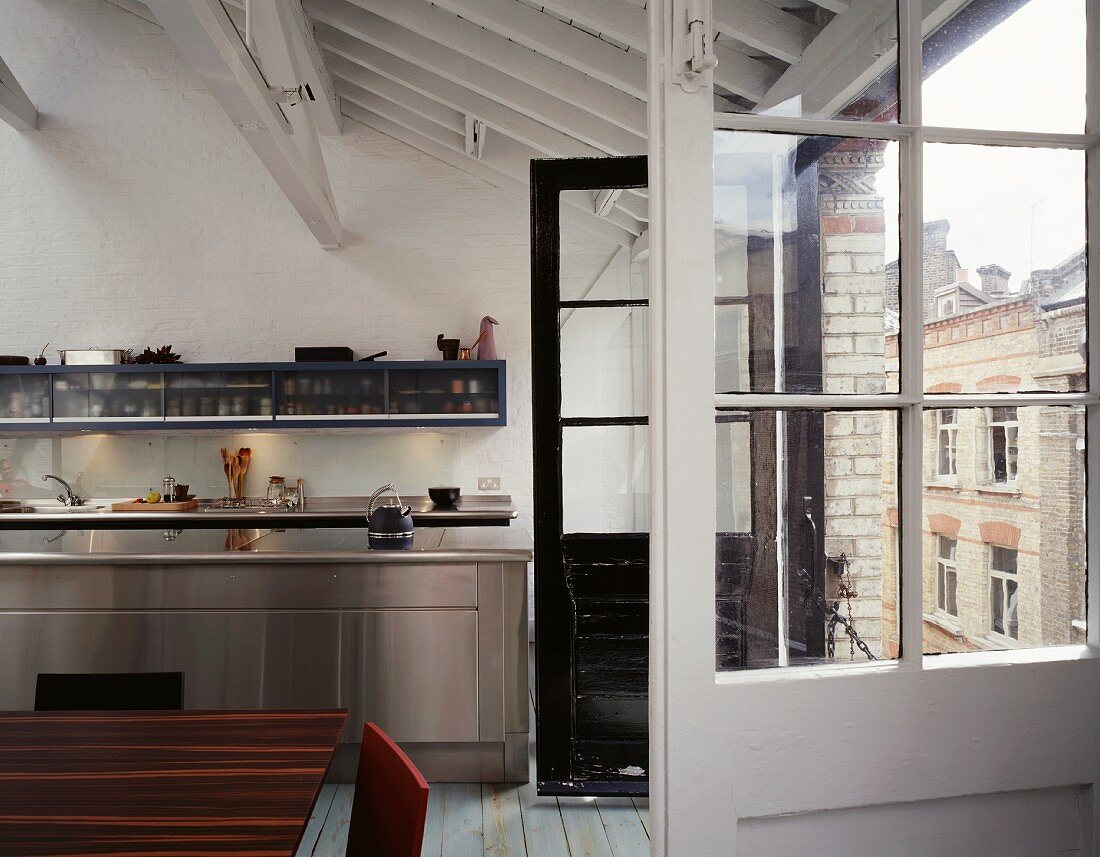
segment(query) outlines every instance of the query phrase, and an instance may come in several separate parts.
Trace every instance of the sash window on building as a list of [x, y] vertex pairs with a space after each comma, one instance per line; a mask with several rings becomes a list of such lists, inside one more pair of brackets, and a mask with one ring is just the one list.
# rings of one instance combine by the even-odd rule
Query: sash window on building
[[957, 593], [957, 579], [958, 573], [956, 559], [957, 540], [942, 535], [937, 537], [937, 606], [939, 610], [954, 616], [958, 616]]
[[988, 429], [989, 455], [989, 477], [993, 483], [1015, 483], [1017, 479], [1018, 461], [1018, 420], [1016, 407], [1001, 407], [989, 408]]
[[1019, 639], [1017, 561], [1018, 551], [998, 546], [990, 546], [990, 627], [992, 632], [1014, 639]]
[[937, 476], [942, 477], [955, 477], [957, 473], [957, 408], [945, 408], [937, 411], [937, 441], [938, 453]]

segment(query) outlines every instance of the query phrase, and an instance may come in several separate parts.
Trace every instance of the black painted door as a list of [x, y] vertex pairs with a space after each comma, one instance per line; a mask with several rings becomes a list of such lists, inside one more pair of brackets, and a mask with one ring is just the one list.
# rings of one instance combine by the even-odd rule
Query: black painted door
[[[643, 188], [648, 184], [645, 157], [532, 161], [532, 313], [535, 515], [536, 698], [537, 774], [539, 794], [643, 795], [648, 793], [648, 590], [647, 477], [644, 468], [648, 419], [644, 408], [645, 366], [646, 291], [630, 281], [607, 290], [571, 288], [575, 278], [563, 271], [562, 208], [564, 195]], [[566, 269], [573, 248], [566, 242]]]

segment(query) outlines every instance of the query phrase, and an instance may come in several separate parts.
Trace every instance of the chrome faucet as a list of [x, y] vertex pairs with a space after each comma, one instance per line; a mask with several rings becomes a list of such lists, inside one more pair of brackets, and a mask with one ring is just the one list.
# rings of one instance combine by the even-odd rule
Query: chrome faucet
[[66, 506], [75, 507], [79, 507], [85, 505], [85, 500], [77, 494], [71, 485], [65, 480], [58, 476], [51, 474], [44, 474], [42, 478], [42, 482], [47, 482], [51, 479], [55, 480], [63, 486], [65, 490], [65, 494], [60, 494], [57, 499]]

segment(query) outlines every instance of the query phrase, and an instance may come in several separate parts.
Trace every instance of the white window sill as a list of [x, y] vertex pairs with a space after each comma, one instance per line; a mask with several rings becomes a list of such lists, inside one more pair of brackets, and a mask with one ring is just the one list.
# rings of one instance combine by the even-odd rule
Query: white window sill
[[937, 610], [935, 613], [923, 613], [923, 620], [946, 631], [961, 640], [964, 636], [963, 630], [956, 618], [945, 612]]
[[998, 634], [990, 630], [985, 636], [973, 638], [973, 642], [977, 645], [988, 651], [1011, 650], [1024, 648], [1020, 642], [1010, 637]]
[[1066, 662], [1081, 660], [1100, 660], [1100, 647], [1086, 644], [1074, 644], [1062, 646], [954, 653], [932, 654], [893, 660], [850, 662], [802, 667], [774, 667], [715, 674], [715, 685], [725, 687], [747, 684], [771, 685], [808, 680], [818, 681], [830, 677], [869, 676], [911, 672], [915, 670], [934, 670]]
[[989, 483], [977, 485], [975, 490], [979, 493], [992, 494], [997, 494], [1013, 496], [1020, 496], [1022, 493], [1021, 489], [1013, 483]]
[[1087, 633], [1087, 624], [1085, 620], [1071, 620], [1071, 625], [1074, 629], [1078, 630], [1083, 633]]
[[1072, 644], [1072, 645], [987, 651], [926, 655], [923, 659], [923, 669], [939, 669], [978, 666], [992, 666], [1100, 659], [1100, 646], [1093, 646], [1085, 644]]
[[924, 488], [939, 489], [959, 491], [960, 489], [957, 478], [939, 478], [929, 481], [924, 481]]

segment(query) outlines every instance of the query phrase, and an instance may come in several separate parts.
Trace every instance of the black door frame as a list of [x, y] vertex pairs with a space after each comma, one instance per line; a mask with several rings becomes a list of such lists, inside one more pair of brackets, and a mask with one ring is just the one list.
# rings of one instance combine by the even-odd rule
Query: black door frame
[[[572, 761], [574, 711], [572, 605], [566, 582], [563, 551], [561, 457], [562, 425], [646, 425], [648, 417], [561, 420], [560, 327], [560, 195], [561, 191], [648, 187], [647, 157], [641, 156], [622, 157], [531, 160], [532, 373], [535, 574], [536, 622], [537, 774], [539, 794], [634, 794], [646, 792], [648, 784], [580, 781], [574, 776]], [[649, 300], [588, 302], [584, 305], [645, 306]]]

